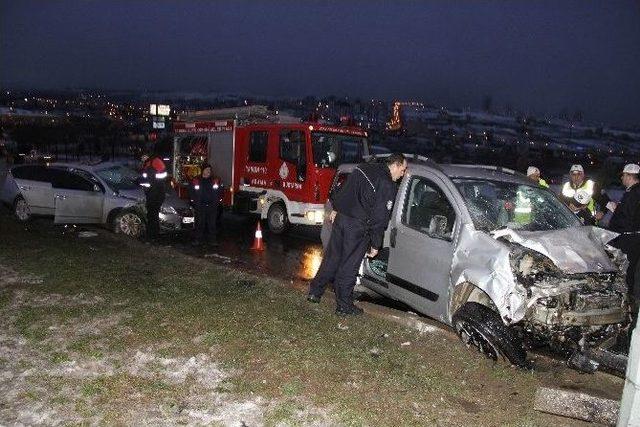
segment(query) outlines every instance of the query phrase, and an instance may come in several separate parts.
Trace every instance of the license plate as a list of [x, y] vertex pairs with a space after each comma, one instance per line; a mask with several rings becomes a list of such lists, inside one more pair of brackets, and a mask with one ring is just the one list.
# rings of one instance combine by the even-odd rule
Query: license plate
[[182, 222], [186, 224], [193, 223], [194, 221], [194, 217], [183, 217]]

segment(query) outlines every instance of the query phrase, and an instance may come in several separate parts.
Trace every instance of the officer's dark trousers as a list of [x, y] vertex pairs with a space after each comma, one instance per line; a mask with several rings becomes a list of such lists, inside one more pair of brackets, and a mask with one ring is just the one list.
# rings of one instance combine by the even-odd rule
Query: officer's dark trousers
[[632, 326], [637, 322], [638, 307], [640, 306], [640, 286], [638, 286], [638, 280], [637, 276], [640, 272], [640, 234], [622, 234], [610, 242], [611, 245], [623, 251], [627, 257], [629, 264], [626, 275], [628, 290], [629, 301], [631, 306]]
[[159, 215], [161, 206], [164, 201], [164, 197], [154, 193], [149, 192], [146, 198], [147, 222], [147, 233], [148, 237], [153, 238], [158, 237], [160, 229], [159, 222]]
[[218, 205], [213, 203], [208, 204], [202, 204], [196, 208], [195, 240], [200, 242], [204, 241], [206, 235], [209, 242], [216, 242], [216, 231], [218, 209]]
[[310, 295], [322, 296], [327, 283], [333, 283], [338, 309], [349, 309], [353, 304], [353, 290], [359, 267], [369, 246], [369, 239], [366, 227], [361, 221], [344, 215], [338, 214], [334, 222], [330, 239], [317, 274], [310, 284]]

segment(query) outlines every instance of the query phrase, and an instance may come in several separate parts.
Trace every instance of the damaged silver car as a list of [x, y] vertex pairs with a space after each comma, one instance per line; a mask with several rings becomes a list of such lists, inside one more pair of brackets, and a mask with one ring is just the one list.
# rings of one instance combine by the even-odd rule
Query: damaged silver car
[[[512, 170], [486, 166], [440, 165], [421, 157], [409, 161], [409, 171], [400, 184], [382, 249], [376, 258], [364, 260], [361, 272], [361, 285], [382, 295], [402, 302], [422, 313], [453, 327], [463, 342], [495, 360], [505, 359], [518, 366], [526, 366], [526, 349], [542, 345], [558, 350], [580, 363], [595, 350], [611, 347], [629, 322], [624, 275], [627, 260], [621, 252], [606, 243], [618, 235], [600, 228], [583, 226], [578, 219], [551, 191], [537, 186]], [[334, 192], [354, 165], [343, 165], [334, 179]], [[325, 245], [330, 234], [328, 221], [322, 234]]]

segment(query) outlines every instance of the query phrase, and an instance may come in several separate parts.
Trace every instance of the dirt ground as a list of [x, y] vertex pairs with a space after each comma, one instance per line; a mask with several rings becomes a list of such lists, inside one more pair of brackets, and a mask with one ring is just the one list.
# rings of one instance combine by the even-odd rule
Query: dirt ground
[[26, 227], [16, 225], [6, 214], [0, 216], [0, 425], [104, 424], [257, 426], [262, 425], [356, 426], [453, 425], [581, 425], [577, 422], [534, 412], [532, 399], [538, 386], [550, 386], [577, 389], [616, 399], [620, 397], [623, 380], [606, 374], [584, 375], [568, 369], [559, 361], [538, 356], [534, 371], [524, 371], [488, 361], [467, 349], [448, 330], [431, 326], [418, 331], [372, 315], [347, 320], [336, 318], [329, 302], [309, 307], [300, 291], [280, 281], [215, 264], [215, 257], [201, 258], [181, 254], [170, 248], [125, 240], [102, 230], [93, 238], [80, 238], [75, 232], [37, 222]]

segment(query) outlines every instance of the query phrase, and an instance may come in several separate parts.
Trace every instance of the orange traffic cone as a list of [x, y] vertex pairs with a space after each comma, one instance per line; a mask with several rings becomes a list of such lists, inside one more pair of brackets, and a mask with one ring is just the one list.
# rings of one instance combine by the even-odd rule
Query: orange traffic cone
[[262, 232], [261, 228], [260, 221], [258, 221], [257, 226], [255, 233], [253, 246], [250, 249], [252, 250], [263, 251], [264, 247], [262, 237]]

